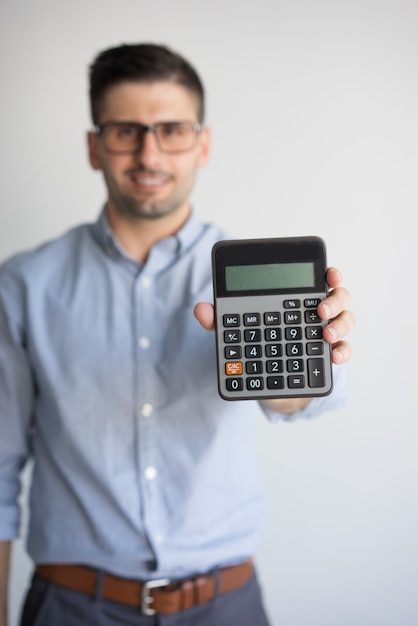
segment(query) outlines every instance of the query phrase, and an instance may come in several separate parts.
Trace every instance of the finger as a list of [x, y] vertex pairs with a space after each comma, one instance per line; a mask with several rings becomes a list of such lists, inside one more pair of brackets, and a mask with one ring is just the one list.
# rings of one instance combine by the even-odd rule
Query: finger
[[339, 286], [341, 284], [342, 280], [342, 275], [340, 271], [336, 268], [334, 267], [330, 267], [327, 271], [326, 279], [328, 284], [330, 288], [335, 288]]
[[200, 302], [196, 304], [194, 310], [194, 314], [197, 320], [198, 320], [202, 327], [209, 331], [213, 331], [215, 329], [214, 318], [214, 310], [213, 305], [206, 302]]
[[349, 361], [353, 352], [349, 343], [345, 341], [341, 341], [334, 344], [332, 350], [332, 359], [333, 363], [340, 365]]
[[318, 305], [318, 313], [321, 319], [328, 320], [337, 316], [349, 306], [351, 299], [351, 295], [349, 291], [342, 287], [336, 287], [330, 292], [329, 296]]
[[354, 314], [350, 311], [345, 311], [333, 319], [329, 324], [324, 327], [323, 332], [323, 336], [326, 341], [333, 344], [343, 339], [353, 328], [355, 324], [355, 318]]

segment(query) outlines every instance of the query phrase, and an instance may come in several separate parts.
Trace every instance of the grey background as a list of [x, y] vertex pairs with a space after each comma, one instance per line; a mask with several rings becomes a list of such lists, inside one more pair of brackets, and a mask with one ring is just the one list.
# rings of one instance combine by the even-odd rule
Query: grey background
[[[418, 145], [417, 31], [418, 9], [417, 1], [315, 1], [212, 1], [74, 0], [70, 3], [56, 0], [3, 0], [0, 6], [1, 150], [0, 258], [55, 236], [74, 224], [95, 219], [105, 195], [100, 175], [88, 169], [84, 134], [89, 125], [85, 67], [101, 48], [124, 42], [151, 41], [169, 44], [192, 60], [204, 78], [208, 93], [208, 122], [215, 136], [211, 164], [200, 175], [193, 201], [202, 219], [218, 222], [240, 237], [318, 234], [327, 241], [329, 262], [340, 268], [351, 291], [358, 323], [351, 338], [355, 352], [349, 368], [350, 398], [348, 406], [312, 422], [270, 425], [255, 411], [259, 447], [269, 503], [268, 534], [256, 558], [272, 623], [278, 626], [413, 626], [418, 623], [418, 545], [417, 448], [416, 229]], [[18, 608], [31, 568], [20, 539], [13, 551], [10, 626], [16, 625]]]

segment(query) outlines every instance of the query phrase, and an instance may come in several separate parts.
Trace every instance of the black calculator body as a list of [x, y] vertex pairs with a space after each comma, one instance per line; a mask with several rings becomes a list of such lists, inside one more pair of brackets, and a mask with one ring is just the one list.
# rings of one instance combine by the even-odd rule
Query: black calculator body
[[332, 389], [331, 345], [322, 339], [323, 328], [328, 322], [321, 320], [317, 313], [317, 306], [327, 296], [325, 243], [318, 237], [298, 237], [219, 241], [213, 246], [212, 257], [219, 395], [226, 400], [236, 400], [326, 396]]

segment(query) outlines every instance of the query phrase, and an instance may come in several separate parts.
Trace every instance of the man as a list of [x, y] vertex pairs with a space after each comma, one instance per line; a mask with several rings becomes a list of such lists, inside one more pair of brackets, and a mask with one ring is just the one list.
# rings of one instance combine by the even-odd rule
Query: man
[[[210, 131], [203, 125], [204, 89], [194, 69], [183, 59], [163, 46], [133, 45], [106, 50], [95, 59], [90, 71], [90, 93], [94, 131], [87, 133], [91, 167], [103, 171], [108, 199], [97, 224], [79, 226], [55, 241], [9, 260], [0, 268], [0, 516], [1, 626], [6, 624], [6, 591], [11, 542], [18, 532], [19, 472], [30, 456], [33, 460], [28, 551], [37, 566], [20, 623], [56, 626], [132, 624], [166, 624], [263, 626], [267, 624], [251, 559], [262, 533], [263, 499], [254, 446], [251, 402], [225, 402], [218, 397], [216, 386], [212, 308], [210, 250], [225, 234], [215, 226], [201, 225], [191, 208], [189, 197], [198, 167], [206, 165], [210, 150]], [[349, 360], [350, 346], [342, 339], [352, 326], [354, 316], [346, 310], [349, 298], [336, 269], [326, 274], [332, 293], [317, 309], [321, 318], [333, 320], [324, 331], [325, 339], [333, 344], [333, 361], [338, 364]], [[272, 400], [261, 404], [269, 419], [309, 417], [342, 404], [344, 393], [340, 367], [335, 370], [335, 391], [325, 399]]]

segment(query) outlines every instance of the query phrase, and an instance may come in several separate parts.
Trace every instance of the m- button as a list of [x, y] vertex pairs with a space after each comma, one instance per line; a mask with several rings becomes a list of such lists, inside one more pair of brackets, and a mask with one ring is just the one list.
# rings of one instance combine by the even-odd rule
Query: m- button
[[280, 312], [268, 312], [264, 313], [264, 324], [267, 325], [271, 325], [276, 326], [280, 324]]

